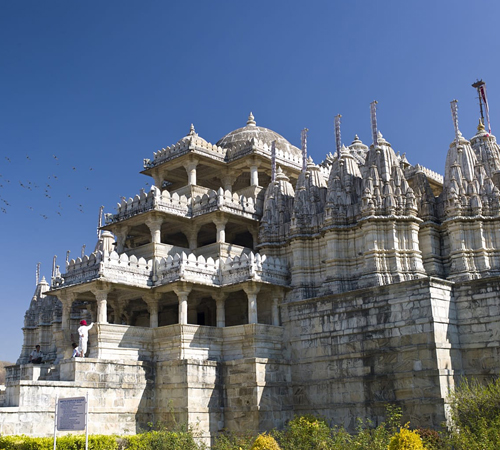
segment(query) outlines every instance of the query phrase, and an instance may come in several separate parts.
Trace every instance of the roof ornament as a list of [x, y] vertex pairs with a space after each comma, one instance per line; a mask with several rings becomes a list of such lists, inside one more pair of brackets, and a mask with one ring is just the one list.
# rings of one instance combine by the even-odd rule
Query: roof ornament
[[272, 140], [271, 151], [271, 183], [274, 183], [276, 180], [276, 140]]
[[69, 264], [70, 250], [67, 250], [66, 255], [66, 268], [67, 268]]
[[250, 113], [247, 120], [247, 126], [256, 126], [256, 120], [255, 122], [253, 114], [251, 111]]
[[[472, 84], [472, 87], [476, 88], [478, 95], [480, 109], [481, 121], [484, 126], [483, 104], [484, 106], [484, 111], [486, 115], [486, 119], [488, 123], [488, 133], [491, 134], [491, 128], [489, 116], [489, 108], [487, 98], [486, 90], [486, 86], [485, 82], [481, 79], [482, 80], [476, 80], [476, 82]], [[479, 132], [479, 127], [478, 130]]]
[[302, 167], [302, 171], [305, 172], [307, 168], [307, 138], [308, 128], [304, 128], [301, 132], [301, 138], [302, 158], [303, 162]]
[[376, 109], [376, 105], [379, 103], [375, 100], [371, 102], [370, 107], [371, 123], [371, 127], [373, 143], [374, 147], [378, 147], [378, 139], [377, 126]]
[[85, 252], [86, 244], [83, 244], [82, 246], [81, 253], [81, 254], [82, 259], [85, 255]]
[[53, 259], [52, 270], [51, 279], [53, 280], [55, 278], [56, 274], [56, 263], [57, 255], [54, 255]]
[[188, 136], [194, 136], [196, 134], [194, 124], [191, 123], [190, 129], [190, 133], [189, 131]]
[[459, 144], [459, 138], [461, 134], [459, 130], [458, 119], [458, 102], [456, 99], [450, 102], [453, 122], [455, 133], [455, 142], [457, 150], [458, 150]]
[[103, 204], [100, 208], [99, 213], [98, 223], [97, 230], [97, 236], [99, 240], [101, 237], [102, 218], [104, 208]]
[[340, 120], [342, 116], [339, 113], [335, 118], [334, 124], [335, 128], [336, 149], [339, 154], [342, 146], [341, 143], [340, 121]]
[[38, 262], [36, 268], [36, 286], [38, 286], [40, 279], [40, 268], [41, 264], [42, 263]]

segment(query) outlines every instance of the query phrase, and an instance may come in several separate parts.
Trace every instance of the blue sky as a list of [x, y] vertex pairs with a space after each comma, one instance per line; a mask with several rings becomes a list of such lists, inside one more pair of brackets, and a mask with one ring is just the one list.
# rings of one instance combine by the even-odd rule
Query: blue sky
[[186, 135], [192, 122], [201, 136], [214, 143], [231, 130], [244, 126], [249, 112], [253, 111], [258, 125], [271, 128], [299, 147], [301, 128], [309, 127], [309, 152], [317, 164], [335, 147], [333, 118], [342, 113], [342, 141], [348, 145], [356, 132], [365, 143], [370, 145], [369, 103], [378, 99], [378, 125], [385, 138], [411, 161], [443, 173], [447, 149], [454, 136], [449, 101], [459, 99], [459, 127], [468, 139], [475, 133], [478, 116], [477, 98], [470, 84], [480, 77], [487, 82], [493, 135], [500, 126], [500, 71], [498, 25], [500, 3], [491, 1], [294, 1], [86, 1], [5, 1], [0, 2], [0, 175], [1, 279], [0, 360], [15, 361], [21, 352], [23, 318], [35, 288], [35, 267], [41, 261], [41, 273], [49, 279], [53, 254], [63, 267], [67, 249], [76, 258], [84, 243], [90, 251], [94, 248], [99, 206], [112, 213], [121, 196], [131, 197], [152, 182], [140, 173], [143, 159]]

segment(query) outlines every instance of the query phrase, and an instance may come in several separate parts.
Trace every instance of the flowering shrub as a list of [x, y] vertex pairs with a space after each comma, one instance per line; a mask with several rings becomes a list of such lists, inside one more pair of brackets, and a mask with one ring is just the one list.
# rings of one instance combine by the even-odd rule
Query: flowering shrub
[[275, 439], [271, 436], [264, 433], [257, 437], [251, 448], [251, 450], [281, 450]]
[[416, 431], [412, 431], [408, 429], [408, 423], [401, 430], [393, 435], [388, 446], [388, 450], [425, 450], [422, 440], [420, 436]]

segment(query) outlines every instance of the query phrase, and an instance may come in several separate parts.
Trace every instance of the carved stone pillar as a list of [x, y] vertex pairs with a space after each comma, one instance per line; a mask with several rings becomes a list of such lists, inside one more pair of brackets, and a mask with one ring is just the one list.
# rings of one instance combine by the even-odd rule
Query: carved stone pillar
[[179, 324], [188, 324], [188, 298], [190, 291], [191, 293], [192, 288], [187, 286], [178, 287], [174, 288], [174, 291], [178, 297], [179, 301]]
[[243, 288], [248, 298], [248, 323], [253, 324], [258, 323], [257, 302], [257, 295], [260, 291], [261, 287], [253, 283], [250, 283]]
[[213, 296], [216, 301], [216, 321], [217, 327], [225, 327], [225, 302], [227, 295], [222, 293], [219, 293]]
[[92, 293], [95, 295], [97, 304], [97, 314], [96, 321], [99, 323], [107, 323], [107, 299], [110, 289], [92, 289]]
[[62, 317], [61, 330], [68, 330], [70, 327], [69, 321], [70, 319], [71, 308], [76, 296], [74, 293], [61, 293], [58, 297], [62, 304]]
[[158, 327], [158, 318], [159, 300], [161, 296], [160, 294], [156, 294], [152, 295], [144, 295], [143, 300], [147, 303], [150, 316], [150, 328], [154, 328]]
[[259, 230], [254, 228], [250, 228], [249, 226], [248, 230], [252, 236], [252, 240], [253, 250], [256, 250], [257, 248], [258, 242]]
[[253, 186], [259, 186], [258, 173], [258, 165], [251, 165], [250, 168], [250, 185]]
[[279, 309], [279, 303], [282, 299], [283, 298], [283, 294], [282, 293], [278, 291], [274, 291], [273, 293], [272, 302], [272, 325], [277, 326], [281, 325], [280, 324]]
[[196, 249], [198, 245], [197, 242], [199, 227], [195, 227], [193, 226], [190, 230], [186, 231], [185, 234], [188, 240], [189, 249], [192, 250]]
[[123, 226], [119, 228], [119, 229], [115, 231], [116, 239], [116, 249], [117, 253], [121, 253], [125, 250], [124, 249], [126, 238], [128, 234], [129, 228], [128, 226]]
[[217, 243], [224, 243], [225, 241], [225, 226], [228, 220], [229, 219], [220, 217], [215, 219], [214, 218], [213, 222], [216, 226], [217, 232], [216, 230], [217, 235], [216, 240]]
[[236, 176], [232, 175], [224, 175], [221, 179], [223, 185], [223, 189], [226, 191], [228, 191], [232, 192], [232, 186], [236, 179]]
[[157, 188], [161, 190], [162, 188], [162, 178], [159, 173], [155, 171], [155, 172], [152, 173], [153, 179], [154, 179], [154, 183]]
[[163, 218], [158, 216], [152, 216], [145, 221], [146, 224], [150, 230], [151, 234], [151, 242], [153, 243], [157, 243], [157, 244], [161, 243], [161, 227], [163, 222]]
[[188, 185], [196, 185], [197, 181], [197, 176], [196, 169], [198, 162], [199, 161], [195, 159], [185, 164], [184, 167], [186, 170], [188, 178]]

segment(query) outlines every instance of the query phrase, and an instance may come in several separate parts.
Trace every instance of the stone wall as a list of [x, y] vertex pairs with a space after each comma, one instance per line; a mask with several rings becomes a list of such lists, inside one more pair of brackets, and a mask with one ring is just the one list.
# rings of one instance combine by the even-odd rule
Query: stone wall
[[459, 327], [460, 345], [464, 375], [484, 380], [500, 375], [500, 277], [493, 277], [484, 279], [469, 281], [456, 286], [454, 290]]
[[381, 287], [285, 304], [283, 308], [283, 325], [285, 329], [285, 339], [290, 353], [294, 412], [299, 415], [307, 413], [320, 414], [335, 423], [353, 429], [357, 417], [370, 417], [376, 420], [382, 417], [386, 402], [403, 404], [406, 417], [422, 426], [439, 426], [445, 418], [443, 394], [454, 382], [453, 375], [456, 367], [460, 368], [459, 350], [452, 351], [451, 347], [458, 344], [456, 316], [452, 302], [450, 282], [428, 278]]
[[144, 362], [123, 362], [89, 359], [63, 360], [60, 365], [61, 381], [45, 380], [22, 380], [15, 382], [7, 382], [7, 387], [13, 384], [12, 389], [7, 389], [8, 394], [4, 407], [0, 408], [1, 419], [0, 424], [0, 434], [22, 434], [40, 436], [49, 436], [53, 434], [55, 405], [58, 398], [85, 396], [89, 395], [89, 433], [100, 434], [133, 434], [147, 427], [147, 423], [153, 420], [153, 406], [154, 366]]

